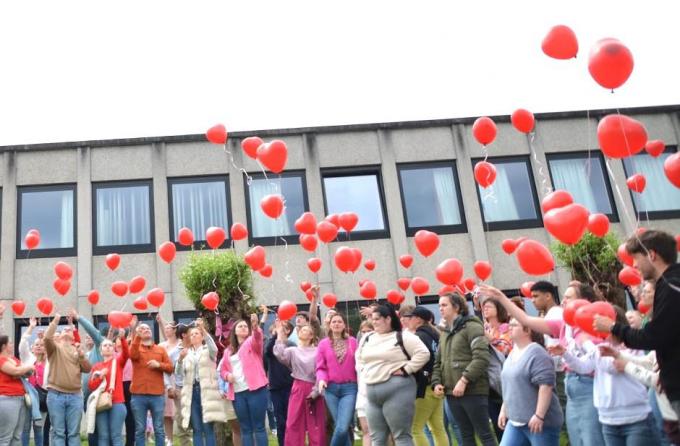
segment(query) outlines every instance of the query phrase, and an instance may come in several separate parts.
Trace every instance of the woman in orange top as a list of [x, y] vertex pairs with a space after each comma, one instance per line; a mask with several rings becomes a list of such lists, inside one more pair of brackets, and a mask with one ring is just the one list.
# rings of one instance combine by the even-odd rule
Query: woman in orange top
[[116, 361], [115, 382], [112, 394], [112, 408], [96, 414], [96, 425], [99, 444], [106, 445], [123, 446], [122, 429], [127, 413], [124, 396], [122, 375], [124, 367], [129, 357], [129, 351], [124, 330], [119, 330], [119, 337], [121, 349], [119, 354], [115, 357], [115, 345], [113, 341], [106, 339], [100, 345], [103, 361], [93, 365], [89, 382], [89, 388], [92, 392], [99, 387], [104, 379], [108, 379], [105, 391], [109, 391], [109, 380], [112, 375], [112, 365], [114, 356]]
[[0, 335], [0, 444], [4, 445], [17, 446], [21, 445], [21, 440], [25, 417], [28, 416], [24, 396], [26, 392], [20, 378], [31, 374], [34, 370], [34, 365], [21, 365], [20, 360], [13, 356], [14, 344], [6, 335]]

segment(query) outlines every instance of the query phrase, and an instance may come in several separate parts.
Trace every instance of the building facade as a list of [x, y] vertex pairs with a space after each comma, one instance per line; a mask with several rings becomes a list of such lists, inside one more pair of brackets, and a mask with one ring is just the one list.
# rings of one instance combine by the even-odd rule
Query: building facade
[[[1, 325], [5, 333], [18, 333], [27, 316], [40, 316], [34, 304], [41, 297], [50, 297], [63, 315], [72, 307], [102, 323], [111, 310], [133, 311], [132, 297], [116, 298], [110, 290], [111, 282], [141, 275], [147, 279], [147, 289], [160, 286], [166, 293], [166, 302], [159, 311], [168, 320], [191, 316], [192, 305], [186, 298], [178, 273], [189, 252], [180, 249], [173, 264], [165, 264], [154, 251], [163, 241], [175, 240], [178, 228], [188, 226], [200, 240], [208, 226], [230, 227], [236, 221], [247, 225], [250, 239], [236, 242], [233, 249], [242, 254], [253, 244], [263, 245], [275, 273], [269, 280], [255, 274], [255, 290], [258, 301], [273, 306], [284, 299], [307, 303], [298, 283], [318, 280], [322, 293], [335, 292], [341, 309], [355, 314], [361, 302], [358, 283], [361, 278], [375, 280], [380, 298], [402, 277], [421, 276], [429, 280], [433, 297], [439, 288], [433, 270], [445, 258], [456, 257], [464, 264], [466, 277], [473, 277], [472, 264], [477, 260], [489, 260], [495, 269], [489, 282], [502, 289], [515, 290], [526, 280], [536, 280], [521, 272], [514, 258], [501, 250], [501, 240], [526, 236], [548, 244], [552, 240], [542, 225], [539, 201], [554, 188], [566, 189], [592, 212], [606, 213], [619, 236], [631, 233], [638, 224], [680, 234], [680, 192], [663, 176], [663, 159], [676, 150], [680, 134], [680, 105], [621, 110], [644, 123], [651, 139], [664, 139], [667, 151], [657, 159], [643, 153], [626, 160], [605, 160], [597, 146], [596, 127], [607, 111], [571, 112], [538, 115], [534, 135], [517, 133], [506, 116], [494, 117], [499, 128], [495, 143], [484, 149], [471, 136], [473, 118], [232, 133], [224, 149], [197, 135], [0, 147], [1, 169], [0, 298], [8, 308]], [[293, 223], [303, 211], [312, 211], [318, 218], [331, 213], [354, 211], [359, 215], [359, 225], [350, 235], [310, 253], [300, 247]], [[262, 173], [261, 166], [241, 152], [240, 140], [252, 135], [286, 141], [289, 161], [283, 174]], [[355, 274], [343, 274], [333, 265], [333, 252], [342, 245], [361, 248], [364, 259], [376, 260], [375, 271], [360, 270]], [[439, 233], [442, 245], [431, 258], [420, 257], [411, 238], [419, 228]], [[480, 189], [474, 181], [473, 164], [484, 157], [495, 164], [498, 174], [494, 187]], [[265, 217], [258, 205], [262, 196], [280, 192], [286, 199], [286, 212], [277, 222]], [[61, 298], [53, 289], [54, 265], [60, 259], [74, 268], [71, 290]], [[633, 173], [644, 173], [648, 186], [642, 195], [631, 193], [626, 187], [626, 178]], [[42, 239], [39, 248], [28, 252], [23, 242], [27, 230], [39, 228]], [[118, 270], [110, 271], [104, 263], [106, 253], [120, 253], [122, 260]], [[14, 299], [23, 299], [28, 306], [22, 318], [15, 317], [9, 307]], [[560, 267], [547, 278], [564, 288], [570, 276]], [[324, 264], [316, 277], [307, 268], [307, 258], [318, 256]], [[398, 256], [409, 253], [416, 259], [411, 269], [400, 266]], [[98, 305], [90, 305], [85, 296], [94, 288], [102, 294]], [[143, 313], [141, 318], [153, 320], [153, 313]]]

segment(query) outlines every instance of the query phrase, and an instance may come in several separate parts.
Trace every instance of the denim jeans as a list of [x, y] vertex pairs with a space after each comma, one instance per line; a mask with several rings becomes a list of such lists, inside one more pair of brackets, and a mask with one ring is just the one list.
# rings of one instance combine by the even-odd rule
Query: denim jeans
[[444, 416], [446, 431], [449, 438], [449, 443], [454, 445], [451, 435], [451, 430], [456, 441], [458, 445], [463, 445], [462, 435], [459, 427], [450, 409], [449, 405], [446, 402], [444, 405]]
[[21, 446], [21, 436], [23, 429], [25, 416], [30, 418], [30, 414], [26, 409], [25, 401], [23, 396], [10, 396], [0, 395], [0, 445], [17, 446]]
[[334, 421], [335, 426], [331, 441], [329, 446], [350, 446], [349, 429], [353, 419], [358, 387], [356, 382], [344, 383], [340, 384], [330, 382], [327, 387], [324, 396], [329, 411]]
[[83, 398], [82, 393], [65, 393], [50, 389], [48, 390], [47, 405], [51, 421], [53, 435], [52, 442], [53, 446], [80, 446], [80, 429], [83, 410]]
[[560, 442], [560, 427], [550, 427], [544, 426], [542, 432], [538, 433], [531, 433], [528, 425], [520, 426], [515, 426], [508, 420], [506, 427], [500, 446], [559, 446]]
[[33, 429], [34, 441], [34, 446], [43, 446], [43, 432], [45, 420], [47, 413], [42, 414], [42, 419], [40, 420], [33, 421], [28, 412], [26, 414], [22, 435], [22, 446], [29, 446], [31, 431]]
[[124, 403], [116, 403], [108, 410], [100, 412], [96, 414], [96, 422], [97, 428], [98, 444], [104, 445], [121, 446], [123, 445], [122, 434], [122, 429], [127, 413], [127, 411]]
[[192, 395], [190, 415], [190, 423], [193, 433], [193, 446], [214, 446], [216, 440], [212, 422], [203, 422], [203, 416], [200, 383], [194, 383], [192, 391]]
[[569, 441], [572, 446], [598, 446], [604, 444], [604, 439], [602, 433], [602, 426], [599, 420], [598, 412], [593, 403], [593, 388], [594, 378], [586, 375], [581, 375], [574, 373], [567, 373], [565, 381], [565, 389], [567, 397], [567, 401], [565, 419], [569, 436]]
[[145, 446], [146, 442], [146, 430], [147, 412], [151, 411], [155, 440], [155, 445], [164, 445], [165, 439], [163, 416], [165, 404], [165, 399], [164, 395], [132, 394], [131, 401], [131, 407], [133, 412], [135, 423], [135, 446]]
[[621, 425], [611, 425], [603, 424], [603, 434], [606, 446], [642, 446], [652, 444], [659, 444], [653, 442], [654, 435], [653, 431], [654, 427], [653, 415], [650, 413], [647, 418], [641, 421], [633, 423]]
[[125, 399], [125, 403], [127, 414], [125, 420], [126, 442], [126, 446], [134, 446], [135, 440], [135, 424], [134, 415], [130, 404], [131, 400], [131, 396], [130, 389], [131, 381], [123, 381], [123, 387]]
[[279, 446], [284, 446], [286, 428], [288, 405], [288, 401], [290, 398], [290, 393], [291, 389], [289, 388], [274, 389], [269, 391], [272, 404], [273, 404], [276, 422], [277, 438]]
[[485, 446], [495, 446], [497, 442], [490, 423], [488, 412], [488, 396], [484, 395], [466, 395], [459, 397], [447, 396], [447, 402], [460, 428], [463, 440], [462, 446], [475, 446], [475, 434], [479, 437], [480, 443]]
[[649, 399], [650, 405], [652, 409], [652, 414], [654, 418], [654, 428], [657, 438], [659, 446], [670, 446], [670, 442], [664, 430], [664, 421], [659, 408], [657, 399], [656, 394], [654, 389], [649, 389]]
[[241, 434], [242, 446], [268, 446], [268, 440], [265, 428], [266, 411], [268, 403], [268, 392], [266, 386], [253, 391], [248, 390], [236, 393], [233, 404], [241, 430]]

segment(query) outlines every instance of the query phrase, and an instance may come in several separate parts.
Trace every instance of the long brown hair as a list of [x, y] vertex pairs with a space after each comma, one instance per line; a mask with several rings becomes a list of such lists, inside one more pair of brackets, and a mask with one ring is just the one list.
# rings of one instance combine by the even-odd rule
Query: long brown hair
[[252, 335], [252, 328], [249, 321], [242, 319], [238, 319], [234, 324], [229, 336], [229, 346], [231, 350], [231, 354], [238, 352], [241, 344], [240, 344], [236, 335], [236, 327], [240, 322], [245, 322], [248, 328], [248, 337]]
[[343, 331], [341, 335], [341, 339], [346, 340], [344, 339], [348, 339], [349, 335], [348, 330], [349, 328], [346, 317], [341, 313], [336, 311], [336, 312], [331, 318], [329, 322], [329, 326], [327, 331], [326, 336], [331, 342], [334, 340], [333, 334], [330, 328], [330, 321], [332, 321], [332, 319], [336, 317], [340, 317], [345, 325], [345, 329]]

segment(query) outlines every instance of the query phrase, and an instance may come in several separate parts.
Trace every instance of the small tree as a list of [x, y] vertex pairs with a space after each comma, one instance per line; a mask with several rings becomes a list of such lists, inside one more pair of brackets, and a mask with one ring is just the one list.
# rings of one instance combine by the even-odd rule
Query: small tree
[[602, 296], [608, 301], [625, 309], [625, 290], [618, 280], [618, 272], [622, 266], [616, 255], [617, 248], [621, 242], [616, 235], [610, 232], [604, 237], [598, 237], [587, 231], [579, 242], [573, 245], [567, 245], [557, 242], [552, 245], [552, 250], [555, 254], [559, 263], [570, 270], [573, 279], [589, 284], [601, 292]]

